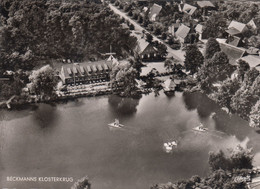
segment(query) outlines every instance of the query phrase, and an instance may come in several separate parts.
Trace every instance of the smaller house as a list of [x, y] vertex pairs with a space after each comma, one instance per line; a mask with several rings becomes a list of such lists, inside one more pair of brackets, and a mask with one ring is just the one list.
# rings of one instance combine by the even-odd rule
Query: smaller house
[[208, 16], [212, 13], [210, 12], [215, 9], [215, 7], [211, 1], [197, 1], [197, 5], [201, 11], [204, 16]]
[[260, 57], [256, 55], [249, 55], [245, 56], [241, 58], [240, 59], [248, 63], [251, 69], [252, 68], [256, 68], [259, 72], [260, 70]]
[[246, 24], [241, 23], [236, 21], [232, 21], [229, 25], [227, 30], [225, 31], [231, 36], [238, 36], [240, 35], [248, 29], [246, 25]]
[[247, 24], [247, 26], [251, 29], [256, 30], [257, 28], [257, 27], [256, 23], [254, 19], [251, 19]]
[[250, 48], [246, 50], [246, 53], [250, 55], [256, 55], [260, 56], [260, 49], [254, 47], [250, 47]]
[[155, 21], [157, 16], [158, 16], [162, 8], [161, 6], [155, 3], [154, 3], [152, 7], [151, 6], [150, 11], [148, 15], [149, 16], [149, 20], [151, 21]]
[[175, 36], [179, 39], [182, 44], [184, 43], [188, 43], [190, 39], [189, 40], [189, 36], [188, 34], [190, 33], [191, 29], [185, 25], [183, 23], [178, 29], [175, 34]]
[[247, 24], [248, 28], [255, 34], [258, 34], [259, 33], [260, 25], [260, 18], [258, 17], [256, 18], [254, 18], [250, 20]]
[[190, 16], [192, 16], [194, 14], [197, 9], [197, 7], [190, 5], [189, 4], [185, 3], [183, 7], [181, 12], [182, 12], [189, 15]]
[[197, 1], [197, 5], [201, 8], [215, 8], [215, 7], [211, 1]]
[[135, 50], [137, 54], [141, 57], [142, 60], [147, 61], [154, 60], [160, 58], [160, 56], [157, 49], [150, 43], [145, 40], [145, 39], [142, 38], [137, 41], [137, 45]]
[[238, 46], [242, 46], [243, 42], [242, 43], [243, 39], [243, 32], [247, 31], [248, 29], [246, 25], [246, 24], [241, 23], [236, 21], [232, 21], [229, 25], [227, 30], [225, 31], [228, 33], [228, 37], [227, 42], [228, 44], [238, 47]]

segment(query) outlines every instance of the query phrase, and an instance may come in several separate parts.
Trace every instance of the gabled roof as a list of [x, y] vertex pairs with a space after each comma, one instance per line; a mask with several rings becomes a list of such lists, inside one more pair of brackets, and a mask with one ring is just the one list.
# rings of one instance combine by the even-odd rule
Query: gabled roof
[[87, 62], [72, 64], [64, 64], [61, 69], [61, 72], [64, 74], [65, 78], [71, 78], [75, 76], [82, 76], [92, 74], [93, 71], [97, 71], [97, 67], [99, 71], [106, 71], [112, 68], [112, 61], [98, 61], [96, 62]]
[[151, 71], [156, 72], [160, 73], [158, 74], [166, 73], [167, 73], [167, 72], [166, 68], [165, 68], [163, 63], [148, 63], [150, 64], [146, 64], [148, 65], [141, 68], [141, 74], [139, 75], [144, 76], [148, 75]]
[[123, 29], [129, 29], [129, 27], [126, 23], [122, 23], [121, 25]]
[[220, 43], [220, 45], [221, 51], [222, 51], [227, 55], [229, 59], [229, 63], [233, 65], [235, 65], [237, 60], [242, 57], [245, 53], [245, 49], [233, 46], [226, 43]]
[[185, 38], [186, 38], [190, 31], [190, 28], [188, 27], [183, 24], [178, 28], [178, 30], [176, 32], [176, 36], [184, 39]]
[[234, 29], [240, 32], [241, 34], [246, 28], [246, 24], [241, 23], [236, 21], [232, 21], [229, 26], [228, 29]]
[[176, 84], [172, 79], [168, 79], [164, 82], [163, 86], [164, 84], [165, 89], [170, 90], [175, 89], [176, 85]]
[[154, 3], [152, 7], [150, 9], [149, 15], [149, 19], [155, 18], [160, 12], [162, 8], [161, 6], [155, 3]]
[[254, 47], [250, 47], [250, 48], [246, 50], [247, 53], [251, 55], [259, 55], [260, 49]]
[[139, 39], [137, 42], [137, 46], [138, 44], [137, 49], [138, 53], [142, 53], [149, 45], [149, 41], [148, 43], [145, 39], [141, 38], [143, 39]]
[[249, 56], [245, 56], [241, 58], [240, 59], [245, 61], [249, 64], [250, 68], [256, 68], [258, 71], [260, 68], [260, 57], [255, 55], [247, 55]]
[[239, 37], [234, 36], [231, 38], [234, 38], [227, 43], [231, 45], [232, 45], [236, 47], [238, 46], [240, 41], [241, 41], [241, 38]]
[[184, 12], [188, 14], [189, 15], [193, 15], [197, 8], [197, 7], [187, 4], [184, 4], [183, 11]]
[[240, 31], [234, 28], [231, 28], [225, 31], [231, 35], [236, 35], [242, 33]]
[[207, 7], [211, 7], [214, 8], [215, 6], [211, 3], [213, 2], [207, 1], [197, 1], [198, 6], [201, 8]]
[[257, 27], [256, 23], [254, 19], [251, 19], [247, 24], [247, 26], [249, 26], [253, 29], [257, 29]]

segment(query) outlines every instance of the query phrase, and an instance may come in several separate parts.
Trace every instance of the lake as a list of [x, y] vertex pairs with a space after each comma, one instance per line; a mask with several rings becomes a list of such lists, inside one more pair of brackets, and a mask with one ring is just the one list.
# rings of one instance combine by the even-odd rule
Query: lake
[[[209, 173], [208, 160], [208, 152], [221, 149], [234, 148], [239, 144], [243, 146], [253, 147], [253, 152], [256, 153], [254, 164], [260, 166], [260, 138], [257, 131], [249, 127], [247, 122], [234, 115], [230, 116], [205, 96], [199, 93], [186, 94], [177, 93], [172, 97], [168, 97], [163, 93], [156, 97], [153, 93], [138, 99], [121, 98], [116, 96], [105, 96], [89, 98], [83, 98], [67, 102], [55, 104], [40, 104], [20, 110], [9, 111], [5, 110], [0, 110], [0, 165], [1, 187], [22, 189], [35, 188], [70, 188], [73, 183], [69, 182], [7, 182], [7, 176], [32, 177], [73, 177], [74, 182], [88, 174], [94, 189], [149, 189], [152, 184], [163, 183], [189, 178], [193, 175], [205, 176]], [[171, 153], [166, 153], [163, 148], [163, 143], [174, 139], [178, 141], [178, 147]], [[116, 117], [126, 126], [121, 129], [109, 129], [107, 124], [113, 122]], [[209, 129], [209, 133], [201, 133], [191, 130], [201, 122]], [[213, 112], [217, 114], [212, 118]]]

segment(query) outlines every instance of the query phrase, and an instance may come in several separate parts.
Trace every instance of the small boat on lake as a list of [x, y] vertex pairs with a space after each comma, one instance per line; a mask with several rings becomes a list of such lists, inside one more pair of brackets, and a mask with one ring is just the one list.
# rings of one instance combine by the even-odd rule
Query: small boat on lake
[[173, 148], [176, 147], [177, 147], [177, 141], [174, 140], [170, 142], [165, 142], [164, 144], [164, 148], [167, 153], [168, 153], [172, 152]]
[[120, 124], [118, 119], [115, 119], [115, 122], [108, 124], [108, 126], [115, 128], [121, 128], [125, 126], [121, 124]]
[[193, 129], [193, 130], [201, 132], [205, 132], [209, 130], [208, 129], [204, 127], [202, 123], [200, 125], [194, 128]]

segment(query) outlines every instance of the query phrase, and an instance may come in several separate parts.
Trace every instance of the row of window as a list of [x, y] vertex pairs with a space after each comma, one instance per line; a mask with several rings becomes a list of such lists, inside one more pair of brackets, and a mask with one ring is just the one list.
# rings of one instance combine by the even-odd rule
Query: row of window
[[74, 78], [67, 79], [65, 80], [67, 84], [68, 83], [73, 83], [74, 81], [77, 82], [83, 82], [87, 81], [87, 82], [95, 80], [100, 80], [109, 79], [109, 75], [97, 75], [99, 76], [85, 77], [75, 77], [75, 81]]

